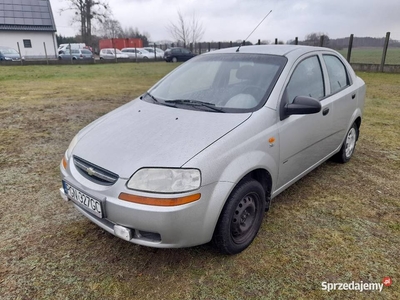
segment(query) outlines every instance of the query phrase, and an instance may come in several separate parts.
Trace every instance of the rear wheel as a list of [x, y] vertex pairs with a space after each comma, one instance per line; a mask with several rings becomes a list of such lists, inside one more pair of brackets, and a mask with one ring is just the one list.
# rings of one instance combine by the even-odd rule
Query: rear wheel
[[235, 254], [239, 253], [248, 247], [252, 242], [257, 234], [262, 222], [264, 214], [266, 201], [265, 198], [265, 192], [261, 184], [255, 180], [248, 180], [241, 183], [233, 190], [222, 211], [217, 224], [213, 237], [213, 242], [220, 252], [227, 254]]
[[352, 126], [349, 130], [344, 141], [340, 150], [333, 158], [334, 158], [334, 160], [340, 163], [345, 163], [349, 161], [352, 156], [354, 152], [359, 133], [357, 125], [354, 122]]

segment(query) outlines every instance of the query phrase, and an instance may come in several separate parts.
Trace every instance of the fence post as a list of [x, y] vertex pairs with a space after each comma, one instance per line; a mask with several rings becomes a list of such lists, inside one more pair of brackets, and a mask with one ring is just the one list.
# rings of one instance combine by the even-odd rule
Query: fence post
[[275, 39], [275, 45], [279, 44], [278, 43], [278, 39], [276, 37]]
[[390, 38], [390, 32], [388, 32], [387, 31], [386, 36], [385, 42], [383, 50], [381, 63], [380, 68], [380, 72], [383, 72], [384, 67], [386, 58], [387, 52], [388, 47]]
[[318, 46], [323, 47], [324, 39], [324, 35], [321, 35], [320, 38], [320, 45]]
[[232, 47], [232, 41], [230, 41], [230, 47]]
[[347, 55], [347, 60], [349, 64], [351, 59], [351, 55], [353, 44], [353, 40], [354, 36], [355, 35], [351, 34], [349, 40], [348, 50]]
[[221, 49], [221, 42], [218, 42], [218, 49]]
[[295, 45], [298, 45], [298, 37], [295, 37]]
[[212, 43], [208, 42], [208, 52], [212, 51], [211, 50], [211, 44]]
[[190, 51], [193, 52], [193, 43], [190, 43]]
[[19, 42], [17, 42], [18, 51], [20, 56], [21, 64], [22, 66], [23, 64], [23, 62], [21, 53], [20, 49]]
[[137, 61], [137, 52], [136, 43], [134, 44], [135, 52], [135, 61], [137, 64], [138, 59]]
[[157, 60], [157, 55], [156, 48], [156, 44], [155, 43], [153, 44], [154, 48], [154, 58], [156, 62]]
[[72, 52], [71, 48], [71, 44], [69, 42], [69, 52], [71, 65], [73, 63]]
[[44, 41], [43, 43], [45, 54], [47, 65], [49, 64], [47, 53], [47, 51], [46, 46]]
[[257, 45], [261, 45], [261, 41], [262, 40], [258, 39]]
[[198, 43], [199, 49], [199, 54], [202, 54], [201, 43], [201, 42]]

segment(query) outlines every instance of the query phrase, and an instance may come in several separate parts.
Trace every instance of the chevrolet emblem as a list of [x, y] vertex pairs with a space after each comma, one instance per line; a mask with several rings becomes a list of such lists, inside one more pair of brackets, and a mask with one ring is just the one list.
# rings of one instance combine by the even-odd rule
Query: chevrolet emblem
[[96, 173], [94, 169], [91, 167], [87, 168], [86, 170], [88, 174], [88, 175], [92, 176]]

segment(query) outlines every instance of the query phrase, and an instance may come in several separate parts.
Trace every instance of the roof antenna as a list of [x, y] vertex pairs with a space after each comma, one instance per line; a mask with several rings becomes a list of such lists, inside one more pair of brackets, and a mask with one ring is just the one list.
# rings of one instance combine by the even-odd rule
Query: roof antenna
[[[261, 24], [268, 16], [272, 11], [272, 9], [260, 22], [253, 30], [244, 41], [246, 41], [252, 34]], [[237, 52], [239, 52], [239, 50], [242, 45], [243, 44], [240, 44], [236, 51]]]

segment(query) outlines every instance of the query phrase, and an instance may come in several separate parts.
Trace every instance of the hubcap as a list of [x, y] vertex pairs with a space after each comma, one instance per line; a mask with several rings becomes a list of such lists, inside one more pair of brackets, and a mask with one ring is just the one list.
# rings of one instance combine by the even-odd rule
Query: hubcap
[[346, 158], [349, 158], [352, 154], [354, 150], [356, 141], [356, 130], [353, 128], [351, 128], [347, 135], [345, 147], [345, 152]]
[[241, 243], [251, 234], [252, 228], [256, 218], [257, 207], [255, 202], [257, 195], [253, 193], [244, 196], [236, 208], [234, 215], [231, 222], [231, 233], [233, 240], [237, 243]]

